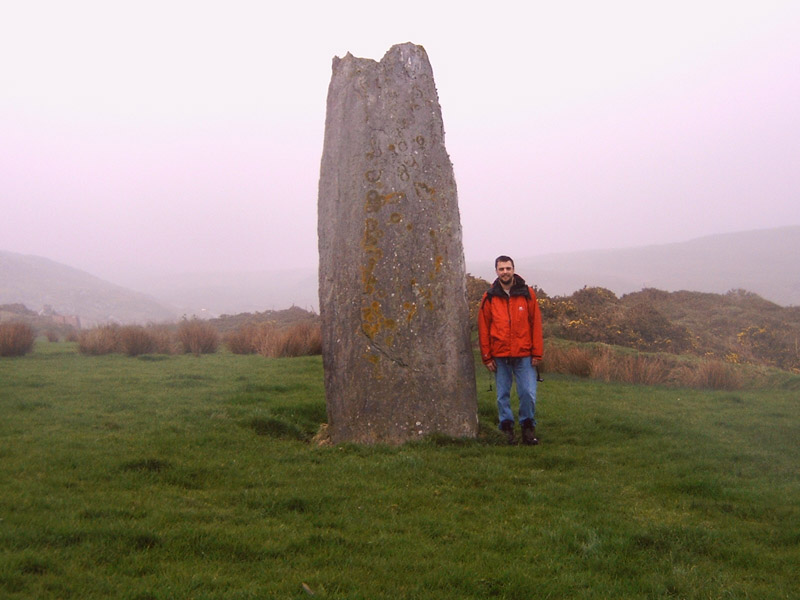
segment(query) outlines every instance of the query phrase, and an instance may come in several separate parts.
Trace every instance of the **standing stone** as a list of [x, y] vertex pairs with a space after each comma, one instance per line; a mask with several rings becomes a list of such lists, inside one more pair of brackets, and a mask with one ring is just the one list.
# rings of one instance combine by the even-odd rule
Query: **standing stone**
[[392, 47], [380, 62], [348, 56], [333, 59], [319, 187], [319, 285], [323, 359], [328, 413], [328, 431], [333, 442], [400, 443], [436, 432], [458, 437], [476, 437], [478, 418], [460, 219], [453, 168], [444, 146], [444, 128], [431, 66], [424, 48], [409, 43]]
[[392, 47], [380, 62], [348, 56], [333, 59], [333, 73], [329, 88], [318, 203], [319, 287], [329, 436], [333, 442], [400, 443], [436, 432], [457, 437], [477, 436], [477, 405], [473, 357], [471, 346], [461, 229], [453, 169], [444, 145], [444, 129], [431, 67], [423, 47], [408, 43]]

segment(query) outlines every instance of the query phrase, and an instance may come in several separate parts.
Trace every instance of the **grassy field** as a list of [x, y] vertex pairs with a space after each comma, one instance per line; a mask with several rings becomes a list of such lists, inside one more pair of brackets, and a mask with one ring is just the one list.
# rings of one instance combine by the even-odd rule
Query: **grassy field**
[[800, 561], [800, 405], [793, 389], [717, 392], [619, 385], [551, 375], [540, 387], [538, 408], [540, 447], [505, 447], [495, 429], [494, 399], [487, 372], [479, 372], [480, 439], [473, 441], [431, 439], [402, 447], [317, 446], [309, 441], [325, 418], [321, 358], [269, 359], [225, 353], [203, 356], [80, 356], [73, 345], [40, 343], [31, 356], [0, 359], [0, 598], [226, 599], [297, 598], [597, 598], [787, 599], [800, 597], [797, 569]]

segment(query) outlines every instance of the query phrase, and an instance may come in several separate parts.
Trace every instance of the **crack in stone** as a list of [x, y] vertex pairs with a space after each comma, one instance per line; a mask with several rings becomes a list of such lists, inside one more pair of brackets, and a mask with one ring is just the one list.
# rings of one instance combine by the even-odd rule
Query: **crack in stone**
[[409, 365], [399, 358], [395, 357], [379, 344], [369, 337], [369, 335], [364, 331], [362, 326], [360, 332], [368, 341], [370, 348], [374, 348], [381, 354], [392, 362], [400, 366], [405, 369], [409, 369], [413, 372], [421, 373], [422, 370], [414, 368]]

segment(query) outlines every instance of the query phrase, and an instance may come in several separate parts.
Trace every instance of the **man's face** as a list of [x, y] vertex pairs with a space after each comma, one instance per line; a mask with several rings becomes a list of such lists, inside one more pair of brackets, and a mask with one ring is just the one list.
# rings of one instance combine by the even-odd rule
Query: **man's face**
[[513, 281], [514, 269], [512, 262], [509, 261], [505, 262], [498, 262], [496, 268], [496, 272], [499, 279], [502, 284], [509, 284]]

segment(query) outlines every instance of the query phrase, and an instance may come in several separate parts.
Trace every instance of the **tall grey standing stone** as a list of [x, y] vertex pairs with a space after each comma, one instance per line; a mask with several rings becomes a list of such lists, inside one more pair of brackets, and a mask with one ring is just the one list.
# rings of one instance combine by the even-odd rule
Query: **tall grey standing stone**
[[329, 436], [333, 442], [400, 443], [435, 432], [458, 437], [474, 437], [477, 433], [477, 403], [460, 221], [453, 169], [444, 145], [444, 129], [432, 72], [424, 47], [408, 43], [392, 47], [380, 62], [353, 57], [334, 58], [327, 102], [327, 113], [318, 202], [319, 286]]

